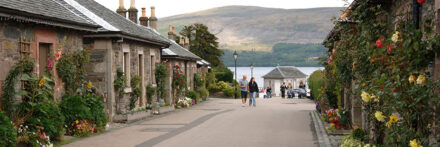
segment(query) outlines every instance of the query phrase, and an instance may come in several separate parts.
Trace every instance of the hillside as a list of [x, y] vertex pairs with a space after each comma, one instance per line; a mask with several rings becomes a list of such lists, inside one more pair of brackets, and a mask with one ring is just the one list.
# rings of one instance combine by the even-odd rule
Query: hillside
[[185, 25], [196, 23], [202, 23], [208, 26], [212, 32], [218, 36], [222, 49], [226, 49], [249, 50], [253, 48], [260, 51], [270, 51], [275, 44], [280, 43], [321, 43], [330, 30], [333, 26], [330, 18], [337, 16], [342, 8], [323, 8], [301, 9], [281, 9], [245, 6], [225, 6], [192, 13], [168, 17], [159, 19], [159, 32], [167, 37], [168, 25], [171, 24], [176, 27], [177, 32]]

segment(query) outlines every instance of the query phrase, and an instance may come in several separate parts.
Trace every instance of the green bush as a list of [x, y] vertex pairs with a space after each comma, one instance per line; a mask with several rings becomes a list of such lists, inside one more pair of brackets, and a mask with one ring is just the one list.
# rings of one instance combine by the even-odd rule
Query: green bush
[[223, 81], [221, 81], [217, 83], [217, 85], [223, 92], [225, 89], [229, 89], [232, 88], [229, 84]]
[[318, 71], [313, 72], [310, 76], [308, 80], [309, 88], [311, 90], [311, 94], [312, 96], [315, 100], [319, 100], [320, 94], [321, 96], [320, 91], [321, 87], [325, 85], [324, 74], [325, 73], [321, 70], [316, 70]]
[[65, 97], [61, 103], [60, 106], [61, 111], [65, 118], [64, 124], [68, 126], [68, 130], [69, 129], [67, 133], [71, 134], [72, 133], [71, 129], [76, 129], [71, 124], [76, 121], [79, 120], [89, 120], [89, 118], [92, 118], [91, 110], [90, 109], [86, 103], [85, 99], [84, 99], [80, 96], [72, 95], [74, 96]]
[[107, 122], [107, 119], [106, 114], [104, 110], [104, 105], [99, 98], [93, 95], [86, 95], [82, 97], [80, 96], [75, 96], [65, 97], [60, 105], [61, 111], [65, 118], [64, 124], [69, 127], [68, 128], [68, 133], [70, 134], [72, 133], [72, 129], [76, 128], [71, 124], [78, 120], [79, 121], [83, 120], [92, 121], [92, 123], [96, 126], [99, 131], [103, 131], [104, 128]]
[[16, 140], [17, 136], [17, 133], [11, 121], [6, 115], [3, 111], [0, 111], [0, 147], [15, 147], [17, 144]]
[[146, 88], [146, 92], [147, 102], [145, 103], [150, 104], [152, 103], [152, 98], [155, 94], [156, 92], [156, 88], [154, 87], [150, 84], [148, 84]]
[[138, 75], [133, 75], [131, 79], [131, 88], [133, 88], [133, 92], [130, 93], [130, 105], [129, 103], [130, 110], [134, 109], [136, 106], [136, 102], [138, 101], [139, 97], [143, 96], [142, 95], [142, 90], [140, 85], [142, 80], [140, 76]]
[[197, 88], [197, 92], [199, 93], [200, 98], [208, 98], [209, 96], [209, 91], [205, 88], [199, 88], [198, 90]]
[[105, 128], [106, 123], [107, 125], [107, 117], [105, 111], [104, 112], [105, 107], [101, 100], [99, 99], [101, 98], [94, 95], [89, 94], [84, 96], [83, 97], [86, 103], [90, 110], [91, 116], [90, 120], [92, 120], [95, 125], [96, 123], [96, 126], [99, 131], [103, 131]]
[[223, 89], [224, 95], [228, 97], [233, 97], [234, 95], [234, 89], [232, 88], [225, 88], [227, 89]]
[[208, 87], [209, 91], [213, 93], [217, 92], [222, 91], [221, 87], [219, 87], [217, 83], [212, 83], [214, 84], [209, 84]]
[[64, 122], [64, 117], [61, 113], [60, 108], [59, 110], [58, 105], [52, 102], [41, 102], [43, 103], [38, 103], [33, 106], [32, 116], [24, 123], [28, 126], [29, 126], [32, 131], [36, 132], [36, 126], [39, 126], [44, 128], [44, 133], [45, 131], [46, 135], [50, 137], [50, 141], [54, 141], [55, 140], [60, 139], [60, 136], [64, 135], [64, 126], [63, 128]]
[[229, 68], [223, 67], [221, 68], [217, 68], [213, 70], [213, 72], [215, 75], [215, 77], [219, 80], [217, 81], [232, 82], [233, 80], [233, 72], [228, 69]]
[[198, 94], [194, 91], [187, 91], [186, 95], [185, 96], [189, 98], [194, 99], [197, 103], [198, 98], [199, 98]]

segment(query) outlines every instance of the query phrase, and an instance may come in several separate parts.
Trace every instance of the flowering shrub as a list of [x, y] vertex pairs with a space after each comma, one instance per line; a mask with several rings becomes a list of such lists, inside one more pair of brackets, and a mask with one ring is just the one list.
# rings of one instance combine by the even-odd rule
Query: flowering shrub
[[[438, 146], [439, 139], [434, 132], [439, 128], [436, 123], [440, 121], [436, 116], [440, 98], [438, 94], [439, 82], [433, 80], [431, 67], [436, 54], [440, 53], [438, 29], [434, 27], [439, 22], [433, 1], [417, 0], [423, 6], [421, 10], [421, 22], [417, 22], [413, 17], [401, 17], [405, 16], [413, 16], [412, 11], [394, 11], [401, 8], [411, 8], [412, 3], [402, 3], [387, 1], [370, 2], [366, 1], [357, 1], [356, 6], [347, 11], [348, 22], [344, 21], [336, 21], [333, 34], [327, 40], [324, 46], [337, 51], [330, 53], [328, 63], [323, 63], [326, 68], [326, 77], [330, 82], [326, 83], [326, 88], [333, 89], [330, 91], [338, 91], [337, 87], [353, 90], [355, 97], [361, 95], [364, 112], [368, 118], [366, 130], [372, 133], [368, 141], [379, 145], [400, 146]], [[335, 87], [332, 83], [337, 83]]]
[[326, 122], [330, 123], [330, 127], [328, 127], [328, 129], [333, 130], [338, 129], [338, 130], [349, 127], [349, 122], [348, 113], [343, 109], [327, 109], [322, 116], [322, 120], [326, 121]]
[[80, 137], [89, 136], [96, 132], [97, 132], [96, 127], [91, 120], [75, 120], [71, 125], [73, 129], [71, 130], [74, 136]]
[[44, 136], [50, 136], [50, 141], [54, 141], [58, 139], [63, 135], [64, 135], [64, 117], [61, 113], [60, 108], [59, 110], [58, 105], [52, 102], [41, 102], [43, 103], [38, 103], [33, 106], [32, 116], [24, 123], [24, 125], [29, 126], [37, 126], [35, 127], [31, 127], [30, 130], [34, 132], [39, 132], [38, 130], [42, 130], [44, 129]]
[[174, 98], [176, 101], [180, 97], [182, 92], [185, 88], [186, 84], [186, 77], [183, 73], [179, 65], [175, 65], [173, 68], [173, 76], [172, 87], [174, 91]]
[[185, 98], [178, 99], [180, 100], [178, 101], [176, 106], [179, 108], [182, 108], [191, 107], [192, 103], [192, 99], [190, 98], [185, 97]]

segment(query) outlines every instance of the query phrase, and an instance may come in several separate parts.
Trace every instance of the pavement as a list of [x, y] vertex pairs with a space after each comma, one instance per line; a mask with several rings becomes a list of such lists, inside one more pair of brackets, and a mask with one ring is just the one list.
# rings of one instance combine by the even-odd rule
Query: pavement
[[84, 138], [64, 146], [69, 147], [85, 146], [102, 147], [149, 147], [153, 146], [158, 147], [262, 147], [314, 147], [319, 146], [318, 138], [316, 137], [314, 124], [311, 113], [314, 109], [314, 105], [313, 101], [306, 99], [283, 99], [279, 98], [265, 99], [257, 99], [257, 107], [242, 107], [240, 99], [213, 99], [213, 98], [187, 109], [181, 109], [149, 119], [136, 122], [123, 127], [106, 132], [102, 134]]

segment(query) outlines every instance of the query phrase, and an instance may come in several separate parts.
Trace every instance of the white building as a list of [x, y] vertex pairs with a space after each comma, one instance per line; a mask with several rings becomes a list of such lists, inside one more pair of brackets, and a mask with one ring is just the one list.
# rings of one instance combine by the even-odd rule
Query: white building
[[277, 67], [265, 75], [263, 76], [264, 80], [264, 88], [271, 87], [272, 89], [272, 93], [276, 95], [276, 96], [280, 96], [281, 95], [280, 86], [283, 84], [281, 83], [285, 82], [287, 86], [290, 82], [295, 90], [296, 89], [300, 87], [299, 86], [301, 82], [306, 83], [307, 75], [302, 72], [295, 67], [293, 66], [277, 66]]

